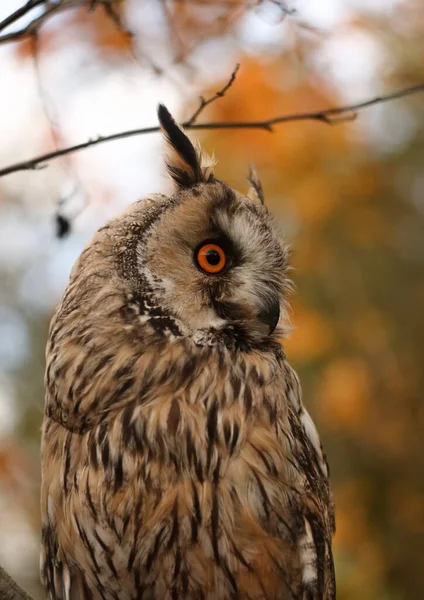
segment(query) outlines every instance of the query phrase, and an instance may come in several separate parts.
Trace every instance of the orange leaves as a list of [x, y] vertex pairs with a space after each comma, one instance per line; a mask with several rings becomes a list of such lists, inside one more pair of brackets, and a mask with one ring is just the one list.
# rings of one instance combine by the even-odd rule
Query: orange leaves
[[89, 42], [99, 50], [106, 53], [125, 53], [132, 49], [133, 39], [131, 33], [126, 30], [122, 20], [122, 15], [126, 0], [115, 0], [112, 4], [106, 3], [90, 4], [77, 8], [64, 6], [62, 11], [59, 7], [56, 12], [47, 13], [45, 18], [40, 17], [32, 31], [31, 35], [22, 38], [16, 46], [18, 56], [24, 59], [34, 56], [36, 52], [51, 52], [65, 40], [70, 43], [78, 42], [81, 38]]
[[381, 247], [387, 240], [390, 229], [388, 230], [385, 217], [377, 210], [371, 206], [360, 206], [353, 210], [349, 211], [348, 224], [346, 229], [353, 242], [359, 246], [366, 247]]
[[16, 49], [18, 57], [24, 59], [34, 56], [35, 52], [35, 43], [33, 37], [29, 37], [24, 39], [17, 44]]
[[124, 0], [99, 0], [95, 2], [88, 0], [83, 0], [76, 4], [65, 3], [46, 6], [45, 12], [35, 18], [26, 31], [22, 33], [22, 40], [17, 46], [19, 56], [26, 58], [34, 55], [34, 48], [28, 37], [29, 33], [39, 36], [38, 49], [49, 50], [56, 44], [87, 42], [104, 55], [121, 55], [134, 51], [138, 58], [147, 60], [150, 65], [159, 72], [166, 66], [156, 62], [152, 57], [170, 55], [167, 61], [176, 64], [183, 63], [195, 49], [207, 39], [224, 35], [246, 12], [254, 7], [256, 3], [243, 0], [215, 0], [211, 2], [207, 0], [162, 0], [131, 2]]
[[54, 50], [57, 40], [55, 31], [53, 30], [41, 31], [36, 38], [33, 36], [27, 37], [18, 42], [16, 46], [16, 52], [18, 57], [24, 60], [35, 56], [37, 52], [43, 52], [45, 51], [50, 52]]
[[293, 331], [291, 331], [284, 343], [289, 359], [294, 361], [305, 362], [324, 355], [331, 349], [334, 342], [334, 332], [329, 321], [315, 311], [303, 309], [299, 307], [294, 309], [293, 324]]
[[339, 510], [336, 539], [337, 543], [347, 544], [353, 546], [357, 546], [363, 544], [369, 536], [369, 532], [366, 521], [366, 515], [364, 511], [364, 500], [368, 499], [369, 495], [369, 490], [364, 483], [356, 479], [352, 479], [337, 486], [336, 491], [336, 499]]
[[84, 8], [74, 11], [73, 18], [73, 24], [79, 28], [83, 27], [86, 33], [86, 37], [101, 51], [117, 53], [127, 52], [131, 50], [133, 41], [132, 35], [125, 29], [121, 19], [122, 9], [125, 3], [122, 0], [113, 4], [113, 12], [100, 5], [93, 10], [89, 10]]
[[317, 170], [313, 170], [310, 177], [299, 180], [297, 184], [293, 188], [289, 197], [291, 206], [304, 226], [315, 226], [321, 222], [327, 220], [332, 213], [337, 203], [341, 201], [339, 190], [333, 185], [331, 180], [324, 178]]
[[372, 383], [369, 371], [366, 363], [359, 359], [353, 358], [339, 358], [331, 362], [324, 371], [317, 389], [317, 402], [320, 408], [320, 416], [329, 429], [342, 429], [353, 432], [357, 431], [366, 419], [372, 397]]
[[[329, 103], [325, 93], [304, 84], [294, 85], [289, 83], [293, 78], [290, 64], [282, 61], [277, 65], [244, 58], [236, 82], [223, 100], [214, 104], [209, 113], [214, 120], [232, 121], [261, 120], [286, 114], [304, 112], [321, 107], [328, 107]], [[233, 143], [241, 157], [250, 160], [267, 160], [271, 156], [287, 173], [291, 173], [293, 166], [299, 169], [299, 162], [305, 160], [311, 165], [311, 158], [315, 152], [319, 152], [319, 146], [315, 146], [318, 128], [324, 128], [322, 124], [303, 122], [274, 125], [272, 134], [266, 131], [250, 129], [235, 130], [230, 133]], [[305, 144], [309, 144], [307, 153], [305, 151]], [[225, 139], [221, 138], [220, 142], [225, 143]]]
[[28, 484], [32, 478], [32, 473], [31, 471], [33, 466], [28, 459], [28, 455], [18, 445], [13, 442], [3, 442], [0, 446], [0, 481], [2, 485], [9, 489], [10, 492], [19, 492], [22, 488], [22, 486]]

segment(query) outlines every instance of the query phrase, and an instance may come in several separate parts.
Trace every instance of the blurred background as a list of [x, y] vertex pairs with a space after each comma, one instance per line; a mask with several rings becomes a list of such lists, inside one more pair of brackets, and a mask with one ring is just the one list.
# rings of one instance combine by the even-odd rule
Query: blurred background
[[[261, 177], [268, 206], [275, 216], [282, 236], [293, 248], [293, 328], [284, 346], [303, 383], [305, 401], [319, 429], [331, 464], [337, 514], [335, 553], [339, 600], [408, 600], [424, 596], [424, 164], [424, 93], [361, 110], [356, 120], [333, 125], [317, 122], [294, 122], [277, 126], [274, 132], [243, 130], [195, 132], [205, 149], [218, 157], [217, 176], [245, 191], [248, 161], [253, 161]], [[241, 66], [235, 82], [225, 96], [206, 109], [199, 120], [252, 120], [352, 103], [424, 82], [424, 3], [419, 0], [76, 0], [33, 1], [34, 8], [0, 32], [0, 168], [64, 146], [127, 129], [156, 125], [156, 103], [164, 101], [181, 121], [196, 109], [199, 95], [210, 96], [224, 84], [238, 61]], [[44, 352], [49, 320], [65, 286], [73, 262], [96, 229], [131, 202], [146, 194], [171, 189], [164, 171], [161, 136], [151, 134], [104, 144], [51, 162], [46, 168], [0, 177], [0, 562], [35, 599], [43, 598], [38, 581], [39, 529], [39, 442], [43, 405]], [[1, 0], [0, 21], [25, 4], [22, 0]], [[57, 236], [57, 215], [70, 224], [68, 235]]]

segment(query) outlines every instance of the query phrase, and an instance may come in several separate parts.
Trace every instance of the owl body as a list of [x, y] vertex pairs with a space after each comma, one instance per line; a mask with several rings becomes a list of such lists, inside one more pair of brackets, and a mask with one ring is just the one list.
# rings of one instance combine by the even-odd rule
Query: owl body
[[156, 195], [134, 204], [126, 213], [100, 230], [75, 265], [66, 292], [51, 324], [47, 350], [46, 399], [42, 453], [42, 577], [49, 599], [137, 600], [332, 599], [335, 595], [331, 542], [334, 521], [327, 466], [314, 425], [302, 404], [298, 379], [288, 363], [279, 341], [278, 319], [285, 308], [287, 289], [287, 252], [276, 237], [266, 208], [262, 205], [260, 185], [254, 181], [251, 200], [212, 177], [209, 164], [163, 111], [160, 119], [176, 156], [169, 166], [178, 188], [172, 198]]

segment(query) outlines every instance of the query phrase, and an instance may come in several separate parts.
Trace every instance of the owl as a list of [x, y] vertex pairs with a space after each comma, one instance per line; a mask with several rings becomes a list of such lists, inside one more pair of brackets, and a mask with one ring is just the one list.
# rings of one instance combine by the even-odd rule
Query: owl
[[256, 173], [251, 169], [248, 195], [239, 193], [214, 176], [214, 161], [189, 139], [162, 104], [157, 111], [168, 149], [167, 167], [176, 188], [171, 196], [156, 194], [133, 204], [126, 212], [100, 229], [75, 263], [66, 290], [51, 323], [46, 354], [46, 397], [42, 436], [42, 542], [41, 575], [49, 600], [326, 600], [336, 598], [331, 543], [335, 525], [327, 462], [315, 427], [302, 402], [298, 378], [287, 361], [282, 344], [289, 289], [287, 248], [278, 240]]

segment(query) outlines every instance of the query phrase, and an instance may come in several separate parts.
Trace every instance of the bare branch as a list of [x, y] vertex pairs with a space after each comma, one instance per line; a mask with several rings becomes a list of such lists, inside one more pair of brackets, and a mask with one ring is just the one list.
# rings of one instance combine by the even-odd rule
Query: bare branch
[[[24, 27], [15, 31], [6, 34], [0, 35], [0, 44], [10, 42], [20, 41], [23, 39], [36, 35], [44, 24], [53, 16], [61, 12], [73, 9], [86, 7], [88, 11], [92, 11], [97, 6], [102, 6], [106, 14], [114, 23], [121, 32], [129, 37], [134, 36], [131, 32], [124, 28], [119, 14], [113, 5], [114, 0], [82, 0], [62, 0], [55, 4], [50, 4], [44, 0], [31, 0], [31, 6], [28, 8], [29, 2], [23, 7], [21, 11], [16, 11], [0, 24], [0, 31], [20, 18], [36, 6], [45, 5], [45, 9], [43, 13], [32, 20]], [[18, 12], [22, 13], [17, 16]]]
[[3, 600], [32, 600], [30, 596], [19, 587], [16, 583], [4, 570], [0, 565], [0, 598]]
[[[315, 111], [282, 115], [263, 120], [251, 121], [239, 121], [196, 123], [191, 122], [193, 118], [180, 124], [186, 129], [197, 130], [232, 129], [255, 129], [273, 132], [273, 126], [288, 122], [301, 121], [318, 121], [332, 125], [355, 119], [358, 111], [368, 107], [418, 93], [424, 91], [424, 82], [386, 95], [382, 95], [359, 103], [326, 109], [321, 111]], [[106, 136], [100, 136], [78, 144], [38, 156], [29, 160], [10, 165], [0, 170], [0, 177], [20, 171], [39, 169], [48, 161], [65, 155], [83, 150], [99, 144], [135, 136], [159, 132], [159, 125], [125, 131]]]
[[185, 127], [187, 128], [193, 125], [196, 121], [198, 117], [208, 105], [212, 103], [218, 99], [223, 97], [225, 94], [233, 84], [240, 66], [238, 63], [237, 63], [228, 81], [221, 90], [218, 91], [212, 96], [207, 100], [201, 96], [199, 97], [200, 102], [199, 106], [193, 114], [185, 123]]
[[[54, 4], [46, 0], [28, 0], [25, 4], [0, 22], [0, 32], [16, 22], [29, 13], [35, 8], [43, 6], [44, 10], [41, 15], [31, 21], [25, 26], [15, 31], [0, 35], [0, 44], [22, 40], [38, 32], [44, 23], [53, 15], [66, 10], [74, 8], [85, 7], [90, 11], [94, 9], [99, 5], [102, 5], [106, 13], [115, 23], [120, 30], [129, 36], [132, 36], [132, 32], [123, 27], [118, 10], [113, 6], [120, 0], [59, 0]], [[225, 6], [231, 8], [252, 9], [262, 4], [263, 0], [245, 0], [243, 3], [238, 0], [226, 0]], [[268, 0], [273, 4], [279, 7], [285, 16], [296, 14], [296, 9], [288, 8], [283, 0]], [[209, 0], [198, 4], [202, 7], [209, 6], [222, 6], [222, 0]], [[175, 4], [191, 2], [194, 6], [199, 0], [174, 0]], [[167, 4], [162, 0], [164, 6], [164, 10], [168, 10]]]
[[15, 11], [10, 15], [0, 22], [0, 31], [11, 25], [17, 21], [37, 6], [43, 4], [46, 0], [28, 0], [25, 5], [21, 7]]
[[[66, 2], [61, 2], [48, 6], [46, 5], [46, 10], [40, 15], [29, 23], [24, 27], [15, 31], [0, 36], [0, 44], [10, 42], [20, 41], [21, 40], [36, 35], [49, 18], [56, 14], [63, 11], [88, 5], [88, 0], [69, 0]], [[42, 2], [36, 1], [38, 2], [34, 6], [43, 4], [45, 0]], [[1, 23], [0, 25], [0, 31], [2, 30]]]

